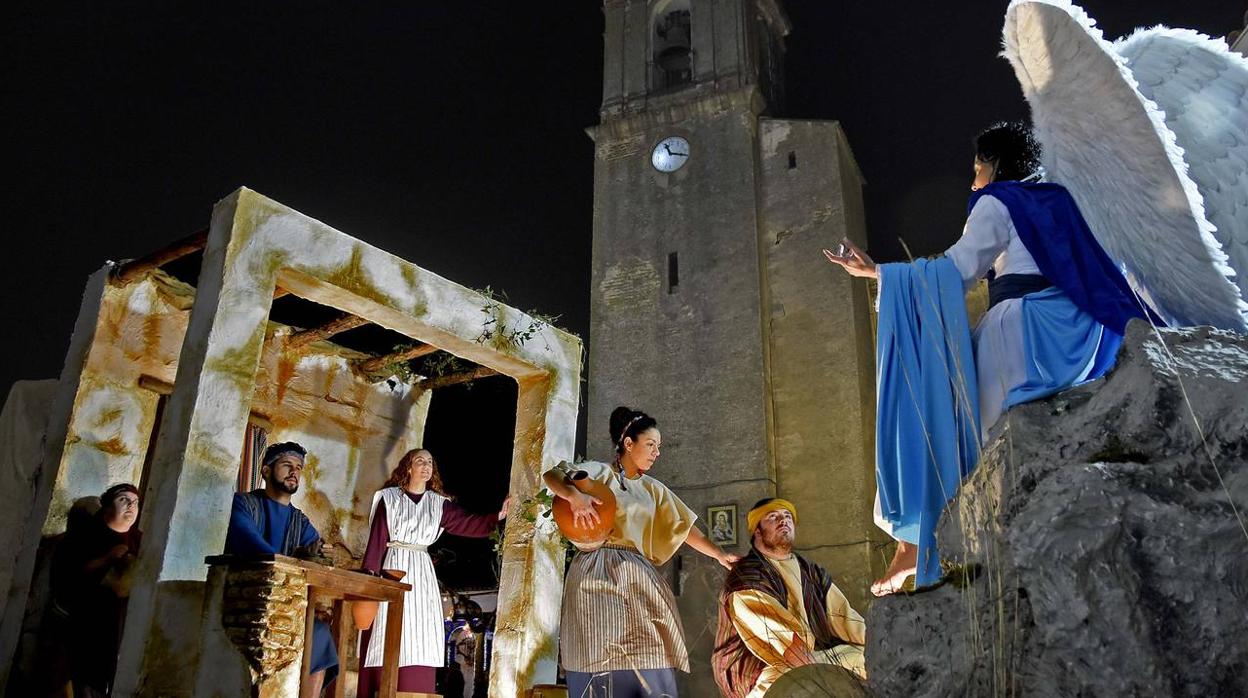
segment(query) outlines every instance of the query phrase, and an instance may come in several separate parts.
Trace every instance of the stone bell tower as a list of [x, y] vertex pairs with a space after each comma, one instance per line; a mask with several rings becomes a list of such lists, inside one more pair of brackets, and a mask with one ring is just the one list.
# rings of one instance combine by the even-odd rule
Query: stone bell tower
[[[745, 511], [761, 497], [783, 496], [799, 507], [798, 549], [825, 567], [861, 611], [872, 571], [882, 569], [882, 535], [871, 523], [874, 492], [874, 362], [870, 303], [865, 286], [830, 266], [819, 252], [844, 236], [866, 246], [861, 177], [844, 134], [837, 122], [776, 118], [784, 105], [784, 40], [792, 27], [777, 0], [604, 0], [605, 52], [601, 124], [591, 130], [596, 145], [589, 381], [589, 457], [609, 461], [608, 415], [617, 404], [643, 409], [659, 420], [664, 449], [653, 473], [698, 512], [707, 531], [708, 507], [735, 506], [736, 543], [724, 547], [742, 553], [749, 548]], [[686, 546], [665, 570], [676, 591], [691, 652], [690, 695], [712, 695], [709, 662], [722, 569]]]

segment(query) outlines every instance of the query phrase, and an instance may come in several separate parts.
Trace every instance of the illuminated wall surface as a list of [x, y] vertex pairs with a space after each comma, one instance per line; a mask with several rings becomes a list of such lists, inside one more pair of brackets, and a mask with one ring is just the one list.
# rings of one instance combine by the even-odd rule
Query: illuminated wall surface
[[[141, 524], [145, 535], [136, 575], [129, 611], [116, 686], [122, 695], [242, 695], [247, 678], [241, 657], [213, 639], [215, 618], [204, 618], [205, 557], [222, 551], [248, 423], [263, 425], [271, 442], [297, 440], [309, 450], [303, 483], [292, 501], [309, 515], [344, 567], [363, 554], [371, 496], [406, 449], [420, 445], [433, 391], [359, 368], [366, 356], [323, 340], [289, 348], [293, 328], [268, 321], [273, 298], [288, 293], [356, 316], [516, 380], [518, 392], [510, 493], [521, 499], [538, 490], [541, 471], [573, 456], [582, 347], [579, 339], [468, 288], [454, 283], [242, 188], [216, 205], [196, 288], [156, 270], [126, 284], [118, 281], [112, 264], [91, 277], [49, 422], [44, 475], [16, 563], [11, 597], [26, 596], [40, 534], [60, 533], [72, 502], [120, 481], [146, 482]], [[516, 695], [528, 685], [554, 679], [560, 597], [563, 555], [552, 526], [512, 517], [504, 547], [491, 695]], [[3, 651], [16, 643], [22, 603], [5, 608]], [[497, 328], [533, 328], [533, 336], [520, 342], [506, 332], [482, 333], [486, 322]]]

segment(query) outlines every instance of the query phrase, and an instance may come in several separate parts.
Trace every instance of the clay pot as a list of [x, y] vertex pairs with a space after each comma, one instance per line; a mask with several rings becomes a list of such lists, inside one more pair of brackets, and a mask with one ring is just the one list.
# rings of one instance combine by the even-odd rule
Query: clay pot
[[[379, 601], [357, 601], [352, 603], [352, 613], [356, 626], [360, 630], [366, 630], [371, 628], [379, 609]], [[401, 581], [406, 575], [405, 570], [383, 569], [381, 573], [382, 577], [394, 581]]]
[[596, 498], [603, 503], [595, 505], [600, 517], [599, 524], [587, 528], [575, 526], [570, 503], [561, 497], [556, 497], [552, 505], [553, 516], [561, 532], [581, 550], [592, 550], [601, 546], [607, 539], [613, 530], [616, 510], [616, 497], [606, 484], [589, 478], [587, 474], [582, 471], [572, 475], [571, 484], [579, 490]]

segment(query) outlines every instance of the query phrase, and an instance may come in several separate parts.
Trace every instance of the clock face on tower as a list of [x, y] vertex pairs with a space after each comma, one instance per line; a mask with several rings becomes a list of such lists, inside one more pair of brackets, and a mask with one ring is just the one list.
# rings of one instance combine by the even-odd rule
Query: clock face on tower
[[651, 161], [654, 168], [661, 172], [669, 173], [680, 169], [690, 157], [690, 144], [685, 138], [678, 136], [670, 136], [659, 142], [654, 148], [651, 155]]

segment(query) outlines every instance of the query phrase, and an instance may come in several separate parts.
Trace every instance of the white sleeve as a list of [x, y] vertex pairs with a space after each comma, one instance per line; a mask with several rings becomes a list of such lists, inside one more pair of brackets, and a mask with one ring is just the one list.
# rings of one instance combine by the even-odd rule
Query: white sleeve
[[984, 195], [978, 200], [967, 218], [962, 237], [944, 253], [957, 267], [968, 290], [990, 269], [997, 258], [1009, 246], [1011, 225], [1009, 211], [1001, 201], [990, 195]]

